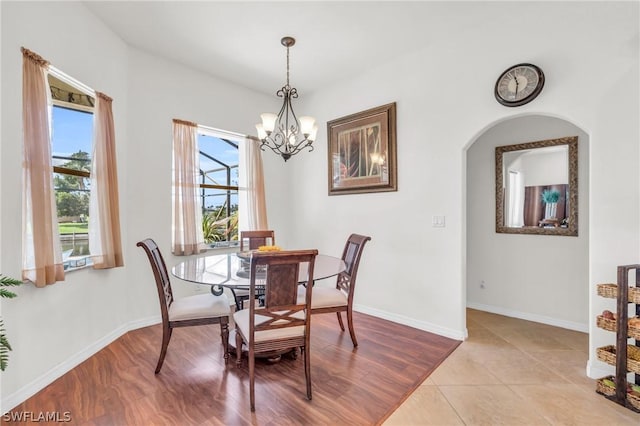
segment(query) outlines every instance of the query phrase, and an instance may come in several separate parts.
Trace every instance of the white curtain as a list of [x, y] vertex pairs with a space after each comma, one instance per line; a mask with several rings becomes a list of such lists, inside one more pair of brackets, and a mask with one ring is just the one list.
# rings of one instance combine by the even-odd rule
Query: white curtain
[[259, 142], [250, 138], [245, 138], [245, 159], [246, 181], [246, 190], [247, 230], [269, 230], [268, 225], [264, 181], [264, 177], [261, 151], [259, 147]]
[[198, 156], [199, 150], [197, 140], [197, 124], [186, 121], [173, 119], [173, 182], [172, 205], [172, 252], [176, 255], [190, 255], [204, 251], [205, 247], [202, 226], [202, 208], [199, 193], [199, 165]]
[[53, 184], [53, 169], [50, 142], [50, 91], [47, 79], [48, 62], [33, 52], [22, 47], [23, 59], [23, 208], [23, 264], [22, 279], [32, 281], [38, 288], [64, 280], [64, 275]]
[[120, 230], [118, 185], [115, 146], [115, 133], [112, 110], [112, 99], [102, 93], [96, 92], [96, 103], [94, 115], [94, 133], [91, 178], [91, 186], [89, 212], [89, 247], [95, 270], [124, 266]]
[[507, 220], [508, 227], [524, 227], [524, 180], [523, 173], [518, 171], [510, 170], [508, 172], [509, 177], [506, 201], [508, 207], [507, 210], [508, 215]]

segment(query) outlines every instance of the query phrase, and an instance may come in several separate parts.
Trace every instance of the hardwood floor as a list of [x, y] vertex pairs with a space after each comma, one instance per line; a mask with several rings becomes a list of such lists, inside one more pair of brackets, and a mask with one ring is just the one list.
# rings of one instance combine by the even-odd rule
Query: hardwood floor
[[305, 384], [302, 357], [295, 360], [285, 357], [279, 362], [258, 361], [256, 365], [256, 413], [251, 413], [249, 406], [248, 369], [246, 360], [239, 369], [233, 361], [224, 365], [218, 325], [175, 329], [161, 374], [153, 375], [161, 340], [161, 329], [159, 325], [131, 331], [14, 409], [12, 413], [31, 412], [35, 415], [41, 412], [58, 412], [61, 419], [67, 412], [72, 424], [87, 425], [188, 425], [297, 424], [314, 425], [335, 424], [368, 425], [382, 423], [461, 342], [356, 312], [354, 320], [360, 346], [354, 350], [348, 333], [340, 332], [335, 315], [315, 315], [312, 322], [311, 367], [313, 398], [310, 402], [305, 397]]

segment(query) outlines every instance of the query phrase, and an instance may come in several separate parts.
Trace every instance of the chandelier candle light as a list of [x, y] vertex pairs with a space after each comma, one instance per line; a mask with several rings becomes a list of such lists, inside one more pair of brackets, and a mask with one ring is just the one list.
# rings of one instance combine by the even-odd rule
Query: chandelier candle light
[[281, 44], [287, 48], [287, 67], [286, 84], [275, 94], [283, 99], [283, 104], [278, 114], [266, 113], [261, 114], [262, 123], [255, 125], [261, 142], [260, 148], [264, 151], [265, 145], [286, 161], [293, 155], [308, 147], [310, 151], [314, 150], [312, 144], [316, 137], [318, 128], [313, 117], [303, 116], [298, 119], [293, 110], [290, 99], [299, 97], [296, 88], [292, 88], [289, 83], [289, 48], [295, 44], [295, 39], [289, 36], [281, 38]]

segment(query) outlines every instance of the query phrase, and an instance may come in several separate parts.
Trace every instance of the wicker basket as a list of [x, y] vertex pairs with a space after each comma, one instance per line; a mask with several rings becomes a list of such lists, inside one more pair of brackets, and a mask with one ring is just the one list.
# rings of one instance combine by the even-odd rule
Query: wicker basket
[[[608, 376], [597, 380], [596, 383], [596, 392], [605, 396], [612, 400], [616, 399], [615, 398], [615, 388], [606, 385], [602, 382], [607, 379], [611, 381], [615, 382], [615, 376]], [[626, 395], [626, 406], [636, 412], [640, 412], [640, 398], [632, 394], [628, 393]]]
[[596, 380], [596, 392], [606, 396], [615, 396], [615, 388], [613, 387], [608, 386], [603, 383], [604, 380], [610, 380], [614, 382], [615, 382], [615, 377], [613, 376], [607, 376]]
[[[597, 358], [602, 361], [610, 365], [616, 365], [616, 347], [612, 345], [597, 348]], [[640, 374], [640, 361], [631, 358], [630, 356], [636, 352], [640, 354], [640, 349], [632, 345], [628, 345], [627, 348], [628, 352], [627, 363], [627, 371], [637, 373], [635, 374]], [[637, 354], [633, 356], [637, 358]]]
[[[605, 284], [597, 284], [597, 295], [607, 298], [612, 298], [617, 299], [618, 284], [607, 283]], [[629, 287], [628, 294], [628, 301], [631, 303], [640, 303], [640, 287]]]
[[634, 395], [628, 393], [627, 396], [627, 403], [632, 406], [635, 410], [635, 411], [640, 412], [640, 397], [638, 397]]
[[605, 283], [607, 284], [598, 284], [597, 287], [597, 294], [600, 296], [607, 298], [617, 298], [617, 284]]
[[[617, 328], [616, 320], [610, 319], [606, 319], [601, 315], [597, 315], [597, 325], [598, 327], [609, 331], [616, 332]], [[631, 327], [631, 325], [628, 329], [628, 336], [635, 339], [640, 340], [640, 328], [636, 327]]]

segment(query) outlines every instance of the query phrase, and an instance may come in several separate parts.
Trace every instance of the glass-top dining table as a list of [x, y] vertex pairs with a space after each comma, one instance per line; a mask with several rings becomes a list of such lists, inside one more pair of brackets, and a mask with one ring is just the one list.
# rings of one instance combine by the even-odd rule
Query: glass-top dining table
[[[235, 299], [237, 290], [249, 290], [250, 286], [249, 273], [249, 252], [235, 252], [225, 254], [207, 255], [200, 257], [188, 259], [175, 265], [171, 270], [172, 275], [182, 280], [211, 287], [211, 292], [215, 295], [221, 295], [226, 287], [232, 291]], [[317, 254], [314, 266], [314, 281], [332, 277], [346, 270], [346, 263], [340, 258], [328, 255]], [[298, 280], [301, 285], [307, 282], [308, 263], [301, 263]], [[275, 351], [271, 353], [265, 353], [261, 355], [273, 362], [278, 360], [282, 351]], [[229, 344], [230, 350], [235, 350], [235, 330], [230, 330]], [[235, 301], [237, 309], [241, 309], [237, 299]], [[243, 345], [243, 350], [247, 349]]]
[[[211, 292], [215, 295], [221, 295], [225, 287], [231, 289], [235, 295], [235, 290], [248, 290], [250, 286], [249, 277], [249, 254], [245, 252], [235, 252], [233, 253], [210, 255], [188, 259], [175, 265], [171, 270], [172, 275], [179, 279], [198, 284], [211, 286]], [[328, 255], [317, 254], [314, 266], [314, 281], [331, 277], [337, 275], [346, 269], [345, 262], [340, 258]], [[307, 278], [308, 262], [300, 265], [299, 276], [299, 283], [305, 283]]]

